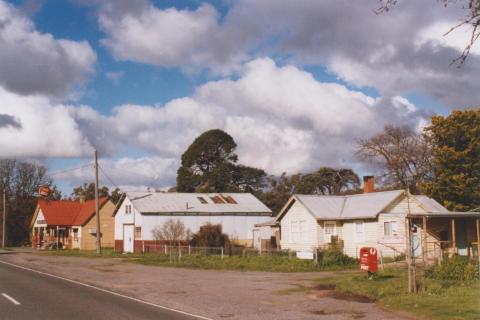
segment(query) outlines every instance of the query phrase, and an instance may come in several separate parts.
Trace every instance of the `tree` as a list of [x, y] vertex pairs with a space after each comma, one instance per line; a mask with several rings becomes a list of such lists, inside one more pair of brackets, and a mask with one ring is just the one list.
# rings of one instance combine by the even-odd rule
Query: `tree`
[[270, 190], [260, 195], [261, 200], [277, 215], [281, 209], [293, 194], [311, 194], [334, 195], [355, 192], [360, 184], [359, 177], [350, 169], [337, 169], [325, 167], [321, 167], [320, 169], [312, 173], [304, 174], [296, 174], [289, 176], [284, 172], [278, 179], [274, 177], [269, 177], [270, 186]]
[[[53, 184], [51, 179], [47, 177], [47, 171], [44, 166], [28, 162], [21, 162], [11, 159], [4, 159], [0, 161], [0, 193], [6, 192], [6, 205], [8, 214], [6, 221], [8, 243], [12, 245], [19, 245], [28, 241], [29, 237], [29, 227], [37, 202], [38, 188], [43, 185], [48, 185], [53, 191], [50, 196], [52, 198], [57, 198], [62, 196]], [[0, 197], [0, 206], [3, 206], [2, 197]]]
[[204, 132], [198, 137], [193, 142], [182, 155], [181, 160], [181, 165], [177, 172], [177, 183], [176, 190], [179, 192], [249, 192], [258, 191], [264, 186], [266, 174], [263, 170], [245, 166], [237, 165], [238, 157], [235, 152], [237, 146], [232, 137], [222, 130], [216, 129]]
[[[95, 184], [93, 183], [84, 183], [84, 184], [78, 187], [74, 188], [72, 194], [71, 192], [72, 199], [78, 201], [82, 197], [84, 197], [86, 201], [87, 200], [94, 200], [95, 198]], [[109, 191], [108, 187], [104, 186], [103, 187], [99, 187], [99, 197], [108, 197], [109, 195]]]
[[159, 240], [166, 241], [170, 244], [173, 244], [182, 240], [188, 240], [190, 232], [185, 226], [179, 219], [169, 219], [161, 226], [157, 226], [152, 230], [152, 234], [155, 240]]
[[398, 127], [387, 125], [383, 131], [366, 140], [359, 140], [357, 143], [357, 154], [362, 160], [369, 161], [377, 165], [384, 170], [382, 176], [386, 185], [392, 188], [409, 188], [412, 193], [418, 193], [422, 183], [431, 179], [431, 149], [428, 143], [421, 134], [417, 134], [410, 127]]
[[426, 136], [433, 148], [433, 165], [434, 179], [425, 184], [426, 193], [440, 202], [450, 210], [466, 211], [480, 208], [480, 109], [462, 111], [453, 111], [448, 117], [438, 116], [432, 117], [432, 124], [425, 129]]
[[[452, 63], [458, 62], [460, 66], [464, 64], [473, 46], [480, 36], [480, 0], [439, 0], [438, 2], [442, 3], [446, 7], [451, 4], [458, 3], [462, 4], [462, 8], [467, 10], [467, 14], [461, 19], [460, 23], [451, 27], [444, 35], [447, 35], [452, 32], [461, 27], [466, 26], [470, 27], [470, 37], [465, 46], [463, 51], [459, 57], [455, 59]], [[379, 0], [381, 6], [375, 11], [378, 14], [390, 11], [398, 2], [398, 0]]]

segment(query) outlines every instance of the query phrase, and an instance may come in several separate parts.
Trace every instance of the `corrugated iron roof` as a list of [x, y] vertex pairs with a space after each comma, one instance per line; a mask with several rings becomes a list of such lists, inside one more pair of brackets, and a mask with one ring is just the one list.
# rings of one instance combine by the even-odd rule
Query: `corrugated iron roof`
[[[273, 212], [253, 195], [248, 193], [177, 193], [145, 192], [127, 192], [127, 196], [137, 210], [142, 213], [205, 213], [224, 214], [228, 213], [247, 214], [270, 214]], [[215, 203], [215, 201], [219, 202], [219, 198], [223, 203]]]
[[418, 195], [414, 196], [416, 200], [418, 200], [423, 208], [428, 212], [439, 213], [449, 213], [449, 210], [444, 207], [439, 203], [435, 200], [426, 196], [422, 195]]
[[[399, 197], [404, 194], [404, 190], [395, 190], [391, 191], [377, 192], [362, 194], [339, 196], [305, 195], [293, 195], [299, 201], [318, 219], [327, 220], [369, 218], [374, 218]], [[435, 212], [448, 212], [448, 210], [432, 199], [426, 196], [412, 196], [420, 202], [426, 211]]]
[[[95, 213], [95, 200], [90, 200], [83, 202], [67, 200], [51, 200], [39, 199], [38, 204], [45, 218], [47, 225], [76, 226], [84, 225]], [[109, 199], [105, 197], [99, 198], [99, 206], [102, 207]]]

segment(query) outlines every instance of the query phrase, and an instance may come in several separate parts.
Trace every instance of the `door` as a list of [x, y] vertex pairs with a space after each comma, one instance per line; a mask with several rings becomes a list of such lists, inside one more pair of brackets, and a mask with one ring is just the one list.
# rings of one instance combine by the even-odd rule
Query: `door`
[[129, 253], [133, 253], [134, 251], [134, 226], [133, 224], [131, 225], [123, 225], [123, 251]]
[[466, 231], [466, 225], [465, 220], [456, 219], [455, 224], [455, 231], [456, 239], [457, 251], [458, 255], [463, 256], [467, 256], [468, 252], [467, 246]]
[[421, 230], [415, 222], [413, 225], [412, 223], [412, 244], [411, 242], [413, 254], [414, 257], [418, 257], [422, 256], [422, 249], [421, 234]]
[[260, 250], [261, 248], [261, 241], [260, 230], [258, 229], [254, 229], [253, 232], [253, 239], [254, 247], [255, 249]]

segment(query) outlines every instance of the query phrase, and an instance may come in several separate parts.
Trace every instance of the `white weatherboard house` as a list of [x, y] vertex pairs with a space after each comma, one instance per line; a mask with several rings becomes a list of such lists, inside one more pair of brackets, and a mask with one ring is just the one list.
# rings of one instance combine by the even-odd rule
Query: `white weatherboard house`
[[[409, 195], [403, 190], [395, 190], [393, 191], [375, 192], [342, 196], [302, 195], [297, 194], [292, 196], [276, 218], [281, 230], [280, 243], [281, 248], [297, 251], [310, 251], [327, 246], [336, 238], [343, 243], [344, 254], [357, 258], [361, 247], [374, 247], [381, 252], [383, 256], [393, 256], [405, 253], [406, 243], [406, 214], [447, 213], [447, 209], [434, 200], [426, 196], [418, 195]], [[421, 243], [421, 228], [414, 228], [412, 242]], [[417, 245], [415, 255], [421, 255], [422, 247]]]
[[191, 232], [196, 233], [202, 225], [209, 223], [222, 225], [223, 232], [227, 234], [229, 238], [245, 245], [251, 246], [253, 241], [253, 230], [255, 224], [266, 222], [272, 220], [272, 211], [254, 196], [248, 193], [214, 193], [210, 194], [200, 193], [171, 193], [149, 192], [128, 192], [117, 208], [115, 219], [115, 250], [126, 252], [139, 252], [145, 244], [153, 243], [155, 240], [151, 231], [157, 226], [161, 226], [169, 219], [179, 219]]

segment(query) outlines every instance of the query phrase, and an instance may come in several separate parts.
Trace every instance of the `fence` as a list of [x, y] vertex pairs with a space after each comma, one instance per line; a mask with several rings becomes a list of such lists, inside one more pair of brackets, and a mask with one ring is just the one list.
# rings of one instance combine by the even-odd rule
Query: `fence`
[[142, 246], [142, 252], [145, 253], [157, 253], [155, 254], [174, 256], [180, 258], [183, 256], [218, 256], [222, 259], [226, 256], [239, 256], [243, 257], [256, 256], [287, 256], [290, 258], [295, 257], [295, 252], [287, 250], [271, 249], [266, 249], [258, 250], [254, 248], [236, 247], [230, 247], [226, 248], [220, 247], [202, 247], [186, 245], [153, 244], [149, 243], [144, 243]]

